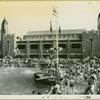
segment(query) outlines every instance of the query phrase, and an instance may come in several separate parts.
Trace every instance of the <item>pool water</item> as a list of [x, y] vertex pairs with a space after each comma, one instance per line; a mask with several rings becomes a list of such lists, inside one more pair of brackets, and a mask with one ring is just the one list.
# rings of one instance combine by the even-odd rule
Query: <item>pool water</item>
[[32, 95], [32, 91], [35, 91], [35, 94], [39, 93], [37, 92], [44, 93], [49, 89], [50, 89], [50, 85], [49, 84], [47, 85], [39, 83], [37, 83], [35, 82], [33, 77], [35, 72], [36, 72], [36, 69], [34, 68], [30, 68], [24, 67], [20, 68], [22, 67], [5, 67], [7, 68], [3, 67], [0, 67], [0, 95]]

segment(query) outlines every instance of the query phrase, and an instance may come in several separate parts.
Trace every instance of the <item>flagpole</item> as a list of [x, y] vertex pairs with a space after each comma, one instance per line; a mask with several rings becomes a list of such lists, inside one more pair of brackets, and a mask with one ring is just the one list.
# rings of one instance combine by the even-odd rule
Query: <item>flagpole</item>
[[56, 19], [56, 57], [57, 69], [59, 66], [58, 67], [59, 62], [59, 55], [58, 48], [59, 50], [58, 45], [58, 17], [56, 9], [53, 8], [53, 11], [52, 16], [53, 14]]
[[[57, 63], [57, 69], [58, 67], [59, 62], [59, 58], [58, 47], [58, 30], [56, 29], [56, 45], [57, 55], [57, 59], [56, 57]], [[58, 23], [56, 19], [56, 25], [58, 26]], [[57, 18], [57, 17], [56, 16], [56, 18]], [[57, 28], [59, 27], [56, 27]]]

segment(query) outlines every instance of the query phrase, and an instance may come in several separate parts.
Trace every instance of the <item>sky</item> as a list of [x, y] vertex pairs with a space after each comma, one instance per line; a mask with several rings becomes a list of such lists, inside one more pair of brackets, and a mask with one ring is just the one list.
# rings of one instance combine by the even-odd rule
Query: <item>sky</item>
[[[92, 29], [97, 30], [97, 21], [98, 15], [100, 11], [100, 1], [0, 1], [0, 24], [5, 16], [8, 22], [9, 32], [12, 33], [16, 34], [21, 36], [29, 31], [47, 30], [49, 30], [50, 25], [50, 21], [51, 19], [53, 29], [56, 29], [57, 25], [60, 25], [61, 27], [61, 29], [83, 29], [90, 30]], [[52, 8], [56, 8], [58, 13], [58, 17], [56, 18], [58, 23], [56, 26], [55, 18], [52, 14]]]

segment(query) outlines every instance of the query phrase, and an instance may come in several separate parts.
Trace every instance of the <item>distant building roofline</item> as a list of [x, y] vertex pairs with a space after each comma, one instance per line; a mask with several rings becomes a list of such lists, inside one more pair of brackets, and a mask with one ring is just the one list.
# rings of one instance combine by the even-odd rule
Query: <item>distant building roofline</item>
[[[54, 30], [51, 32], [48, 30], [42, 30], [40, 31], [29, 31], [24, 35], [42, 35], [49, 34], [47, 35], [51, 34], [49, 35], [53, 34], [56, 34], [57, 31], [56, 30]], [[61, 30], [61, 33], [58, 34], [80, 34], [84, 31], [87, 31], [84, 29], [70, 29], [68, 30]], [[59, 32], [59, 29], [58, 31]]]

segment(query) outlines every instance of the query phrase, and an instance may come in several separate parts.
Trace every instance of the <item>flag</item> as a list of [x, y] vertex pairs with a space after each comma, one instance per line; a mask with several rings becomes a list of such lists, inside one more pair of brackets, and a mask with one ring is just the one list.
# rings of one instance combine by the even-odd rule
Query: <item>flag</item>
[[52, 32], [52, 24], [50, 19], [50, 32]]
[[59, 33], [61, 33], [61, 27], [59, 25]]
[[52, 16], [53, 15], [57, 17], [57, 12], [55, 8], [53, 8]]
[[18, 36], [15, 38], [18, 39], [21, 41], [21, 38]]
[[20, 39], [21, 38], [17, 36], [16, 39]]

